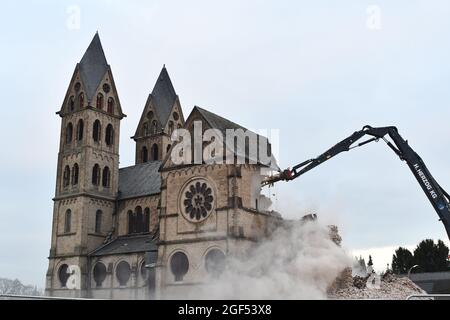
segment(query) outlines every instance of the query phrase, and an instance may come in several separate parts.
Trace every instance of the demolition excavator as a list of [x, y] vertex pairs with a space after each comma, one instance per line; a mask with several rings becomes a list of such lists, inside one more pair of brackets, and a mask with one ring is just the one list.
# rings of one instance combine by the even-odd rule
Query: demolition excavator
[[[447, 234], [450, 240], [450, 195], [438, 184], [429, 171], [420, 156], [409, 146], [408, 141], [403, 139], [399, 133], [396, 127], [377, 127], [365, 126], [362, 130], [354, 132], [352, 135], [338, 143], [322, 154], [315, 158], [307, 160], [293, 167], [280, 172], [263, 180], [262, 186], [272, 185], [276, 182], [281, 181], [290, 181], [295, 179], [328, 160], [342, 152], [348, 151], [354, 148], [363, 146], [371, 142], [383, 139], [402, 161], [405, 161], [437, 213], [440, 221], [444, 224]], [[355, 145], [357, 141], [365, 136], [372, 137]], [[389, 136], [392, 142], [386, 137]]]

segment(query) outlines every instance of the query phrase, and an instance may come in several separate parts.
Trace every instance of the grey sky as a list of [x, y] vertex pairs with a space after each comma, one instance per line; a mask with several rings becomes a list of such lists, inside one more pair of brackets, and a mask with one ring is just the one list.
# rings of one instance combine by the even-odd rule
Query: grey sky
[[[2, 156], [0, 162], [0, 275], [43, 286], [50, 240], [52, 209], [60, 120], [55, 114], [61, 104], [73, 71], [96, 31], [99, 31], [108, 61], [112, 67], [124, 111], [128, 116], [121, 123], [121, 167], [134, 163], [134, 142], [128, 138], [133, 134], [148, 94], [151, 90], [162, 65], [166, 65], [187, 116], [195, 104], [250, 128], [259, 129], [280, 129], [280, 167], [287, 167], [319, 154], [365, 124], [377, 126], [396, 125], [402, 134], [423, 158], [433, 175], [444, 188], [450, 189], [449, 151], [450, 49], [450, 3], [444, 1], [362, 1], [283, 1], [71, 1], [10, 1], [3, 3], [0, 13], [1, 58], [0, 79], [3, 123], [0, 127]], [[276, 186], [276, 208], [290, 218], [295, 218], [310, 210], [316, 210], [322, 220], [339, 224], [346, 248], [361, 250], [367, 248], [415, 244], [424, 238], [446, 238], [443, 226], [408, 169], [381, 141], [338, 157], [293, 182]], [[366, 27], [368, 5], [377, 5], [381, 11], [381, 30], [372, 30]], [[73, 4], [81, 9], [80, 29], [71, 30], [67, 27], [68, 9]]]

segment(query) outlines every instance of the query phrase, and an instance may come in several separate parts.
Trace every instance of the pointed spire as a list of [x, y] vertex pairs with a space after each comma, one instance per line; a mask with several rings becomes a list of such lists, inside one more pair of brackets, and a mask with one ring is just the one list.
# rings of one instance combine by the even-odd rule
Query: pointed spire
[[177, 95], [173, 86], [165, 65], [164, 64], [161, 72], [151, 94], [152, 96], [152, 100], [156, 115], [158, 116], [161, 126], [165, 126], [168, 120], [174, 104], [177, 97]]
[[108, 69], [108, 64], [103, 50], [98, 32], [97, 32], [91, 42], [80, 62], [80, 73], [86, 92], [87, 97], [89, 101], [93, 98], [94, 94], [105, 74]]

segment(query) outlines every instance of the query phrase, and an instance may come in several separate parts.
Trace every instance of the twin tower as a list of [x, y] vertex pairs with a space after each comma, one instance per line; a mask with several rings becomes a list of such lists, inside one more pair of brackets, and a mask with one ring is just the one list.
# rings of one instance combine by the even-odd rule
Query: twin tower
[[260, 236], [267, 233], [268, 225], [279, 217], [257, 206], [265, 201], [259, 193], [259, 164], [229, 165], [221, 164], [173, 165], [167, 155], [172, 147], [171, 134], [177, 128], [193, 128], [193, 121], [202, 121], [203, 127], [221, 130], [243, 128], [233, 122], [196, 106], [185, 121], [180, 102], [164, 66], [147, 101], [133, 138], [136, 143], [135, 166], [119, 169], [119, 150], [120, 122], [126, 116], [123, 112], [111, 69], [105, 57], [98, 33], [96, 34], [81, 60], [76, 66], [61, 108], [57, 114], [62, 118], [52, 225], [52, 235], [46, 286], [47, 294], [56, 296], [107, 298], [142, 298], [163, 297], [163, 289], [174, 290], [179, 293], [198, 284], [209, 274], [217, 274], [223, 267], [225, 257], [232, 252], [247, 248]]

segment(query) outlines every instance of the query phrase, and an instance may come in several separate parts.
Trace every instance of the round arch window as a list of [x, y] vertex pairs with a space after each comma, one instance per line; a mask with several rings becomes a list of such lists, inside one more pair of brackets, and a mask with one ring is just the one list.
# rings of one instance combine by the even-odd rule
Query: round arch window
[[188, 257], [182, 252], [175, 252], [171, 258], [170, 265], [171, 271], [175, 278], [175, 281], [182, 281], [184, 277], [187, 273], [189, 269], [189, 264]]
[[103, 263], [99, 262], [95, 265], [95, 266], [93, 270], [93, 276], [97, 287], [101, 287], [104, 280], [105, 280], [106, 276], [106, 267]]
[[70, 276], [70, 275], [68, 272], [68, 265], [66, 264], [64, 264], [60, 266], [58, 273], [59, 280], [62, 287], [66, 287], [67, 282]]
[[220, 250], [218, 249], [213, 249], [209, 251], [208, 252], [205, 257], [205, 267], [208, 273], [209, 274], [214, 277], [219, 277], [223, 272], [225, 268], [226, 258], [225, 254]]
[[131, 268], [129, 264], [125, 261], [121, 261], [117, 266], [116, 271], [116, 276], [119, 282], [120, 286], [126, 286], [129, 279], [130, 279], [131, 273]]
[[206, 219], [213, 210], [214, 200], [213, 189], [206, 180], [201, 179], [192, 182], [186, 186], [182, 192], [181, 199], [181, 210], [186, 219], [193, 222], [200, 222]]

